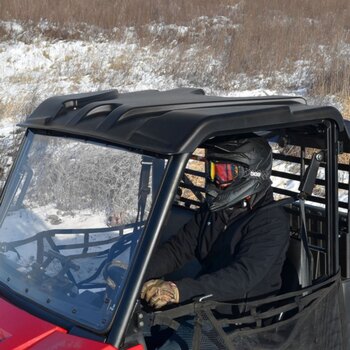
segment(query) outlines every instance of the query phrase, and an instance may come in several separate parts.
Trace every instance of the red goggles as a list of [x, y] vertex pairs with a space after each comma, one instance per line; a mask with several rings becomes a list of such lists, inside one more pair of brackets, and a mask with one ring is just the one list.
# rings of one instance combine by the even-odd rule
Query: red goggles
[[209, 180], [216, 183], [220, 185], [225, 185], [230, 183], [238, 178], [240, 166], [236, 164], [232, 163], [226, 163], [209, 161], [208, 167], [209, 173]]

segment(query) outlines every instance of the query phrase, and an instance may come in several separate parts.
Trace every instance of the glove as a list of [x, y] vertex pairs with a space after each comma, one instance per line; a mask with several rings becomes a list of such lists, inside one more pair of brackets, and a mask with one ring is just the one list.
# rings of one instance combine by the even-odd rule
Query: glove
[[168, 304], [175, 303], [179, 303], [179, 291], [175, 283], [169, 281], [165, 281], [158, 279], [150, 280], [145, 283], [144, 284], [141, 291], [141, 298], [146, 300], [150, 305], [156, 309], [162, 308], [164, 306]]

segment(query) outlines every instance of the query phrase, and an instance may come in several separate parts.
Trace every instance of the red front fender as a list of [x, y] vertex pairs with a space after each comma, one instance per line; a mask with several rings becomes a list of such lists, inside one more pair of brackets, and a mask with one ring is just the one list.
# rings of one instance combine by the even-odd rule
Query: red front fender
[[[117, 350], [111, 345], [68, 334], [66, 330], [50, 323], [42, 320], [16, 307], [3, 299], [0, 299], [0, 350], [24, 350], [28, 349], [35, 350], [95, 350]], [[144, 350], [143, 345], [138, 345], [128, 350]]]

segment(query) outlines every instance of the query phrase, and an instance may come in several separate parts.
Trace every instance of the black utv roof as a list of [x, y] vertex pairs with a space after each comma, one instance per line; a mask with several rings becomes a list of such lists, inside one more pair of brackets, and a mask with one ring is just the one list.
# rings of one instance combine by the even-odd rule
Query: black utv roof
[[236, 133], [243, 133], [261, 129], [269, 130], [301, 126], [306, 123], [319, 123], [325, 119], [333, 119], [338, 125], [341, 132], [344, 128], [343, 118], [338, 110], [332, 107], [316, 106], [308, 106], [303, 98], [283, 96], [250, 97], [244, 98], [206, 96], [202, 90], [182, 88], [162, 92], [154, 90], [125, 93], [119, 93], [115, 90], [52, 97], [46, 100], [20, 125], [30, 128], [60, 132], [67, 134], [82, 136], [165, 155], [191, 152], [203, 141], [214, 136]]

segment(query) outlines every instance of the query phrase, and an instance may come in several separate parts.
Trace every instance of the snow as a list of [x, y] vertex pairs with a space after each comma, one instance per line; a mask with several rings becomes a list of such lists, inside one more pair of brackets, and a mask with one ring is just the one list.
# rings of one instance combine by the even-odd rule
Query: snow
[[[209, 94], [247, 96], [270, 94], [306, 94], [310, 77], [309, 72], [310, 62], [300, 60], [296, 62], [294, 72], [273, 72], [269, 76], [259, 75], [250, 77], [242, 73], [235, 76], [223, 90], [214, 80], [220, 70], [222, 63], [220, 56], [209, 51], [205, 56], [195, 45], [181, 51], [179, 47], [182, 37], [195, 34], [202, 35], [208, 26], [224, 28], [238, 26], [230, 21], [228, 17], [221, 16], [210, 18], [204, 16], [194, 19], [191, 27], [172, 24], [154, 23], [148, 25], [147, 30], [156, 37], [170, 37], [169, 33], [176, 34], [170, 36], [177, 38], [165, 46], [155, 49], [154, 44], [144, 45], [140, 43], [133, 28], [126, 28], [122, 40], [119, 41], [104, 37], [103, 33], [97, 35], [91, 40], [74, 40], [68, 41], [48, 39], [41, 35], [25, 40], [21, 37], [28, 35], [21, 24], [14, 22], [0, 22], [0, 26], [13, 34], [10, 39], [0, 42], [0, 104], [15, 105], [12, 117], [16, 122], [46, 98], [53, 95], [116, 88], [122, 91], [131, 91], [149, 89], [158, 89], [162, 90], [182, 86], [200, 86]], [[279, 91], [266, 88], [273, 81], [277, 81], [277, 86], [282, 86]], [[44, 29], [54, 25], [41, 21], [39, 28]], [[206, 67], [206, 74], [199, 73], [197, 66]], [[175, 66], [180, 74], [175, 74]], [[348, 52], [344, 46], [344, 55]], [[114, 30], [120, 32], [119, 28]]]
[[[61, 223], [53, 225], [50, 221], [50, 216], [57, 214], [57, 209], [52, 206], [45, 206], [41, 207], [28, 209], [24, 208], [8, 213], [1, 228], [1, 242], [12, 242], [32, 237], [41, 232], [49, 230], [70, 229], [106, 228], [106, 217], [104, 213], [97, 214], [88, 210], [76, 212], [69, 215], [60, 215]], [[23, 271], [30, 271], [30, 267], [36, 259], [36, 252], [38, 241], [19, 246], [16, 249], [20, 256], [19, 260], [16, 253], [8, 250], [5, 255], [12, 261], [17, 263]], [[84, 258], [82, 255], [83, 262], [80, 266], [79, 272], [74, 273], [80, 281], [90, 276], [98, 267], [101, 262], [99, 258]], [[72, 245], [84, 242], [84, 233], [76, 233], [74, 234], [56, 234], [53, 239], [56, 244]], [[114, 230], [103, 233], [91, 233], [89, 236], [89, 242], [99, 242], [119, 236], [120, 232]], [[47, 272], [53, 275], [57, 273], [61, 270], [61, 265], [55, 262], [49, 265]], [[106, 244], [102, 244], [89, 248], [89, 253], [94, 252], [101, 251], [110, 247], [112, 243]], [[83, 249], [80, 248], [76, 249], [70, 249], [60, 252], [62, 255], [81, 254]], [[129, 250], [118, 256], [118, 260], [122, 261], [127, 265], [129, 261]], [[125, 235], [131, 233], [133, 229], [125, 229], [121, 232]], [[79, 259], [73, 260], [79, 263]]]
[[22, 25], [18, 23], [14, 22], [10, 22], [0, 21], [0, 26], [4, 27], [5, 30], [9, 32], [14, 32], [12, 33], [18, 34], [23, 33], [24, 29]]
[[[9, 33], [9, 39], [0, 42], [0, 105], [8, 108], [1, 108], [0, 123], [0, 145], [6, 149], [14, 144], [15, 123], [23, 119], [43, 100], [53, 95], [83, 92], [115, 88], [122, 92], [129, 91], [152, 89], [164, 90], [184, 86], [201, 87], [209, 94], [240, 97], [263, 96], [282, 94], [307, 96], [310, 77], [310, 62], [302, 59], [296, 61], [293, 71], [271, 72], [270, 76], [258, 75], [252, 77], [242, 73], [235, 76], [224, 89], [215, 83], [214, 78], [222, 63], [217, 57], [210, 54], [202, 56], [195, 45], [182, 51], [178, 50], [181, 39], [189, 35], [202, 35], [208, 27], [226, 28], [238, 26], [227, 17], [219, 16], [211, 18], [204, 16], [192, 20], [191, 26], [159, 23], [151, 23], [145, 28], [156, 37], [167, 37], [171, 32], [177, 39], [156, 51], [152, 45], [144, 45], [139, 42], [134, 28], [114, 29], [115, 33], [124, 33], [120, 41], [105, 36], [103, 32], [91, 27], [89, 33], [95, 33], [91, 40], [74, 40], [66, 41], [49, 39], [40, 34], [29, 39], [27, 29], [21, 23], [0, 21], [0, 27]], [[208, 76], [198, 77], [195, 64], [200, 64], [205, 67]], [[323, 99], [338, 108], [342, 108], [335, 96], [328, 96]], [[55, 27], [43, 19], [37, 27], [43, 31]], [[350, 54], [350, 45], [343, 45], [338, 53], [345, 56]], [[239, 3], [228, 7], [228, 11], [237, 12], [243, 3]], [[272, 20], [286, 23], [287, 19], [279, 13]], [[177, 75], [172, 68], [177, 61], [183, 74]], [[284, 183], [288, 189], [297, 189], [295, 182]], [[320, 53], [326, 55], [327, 49], [319, 44], [318, 49]], [[274, 80], [281, 89], [268, 88]], [[12, 159], [8, 158], [4, 164], [11, 165]], [[79, 225], [76, 217], [70, 224]], [[315, 99], [309, 98], [310, 103], [319, 102]], [[307, 18], [311, 26], [313, 20]]]
[[62, 222], [53, 226], [50, 222], [50, 216], [59, 214], [54, 206], [45, 206], [41, 207], [28, 209], [24, 208], [10, 213], [6, 218], [1, 229], [3, 235], [1, 240], [11, 241], [28, 238], [34, 236], [36, 233], [52, 229], [64, 229], [97, 228], [106, 227], [106, 215], [102, 213], [98, 215], [87, 210], [81, 211], [77, 214], [72, 212], [67, 215], [58, 215]]

